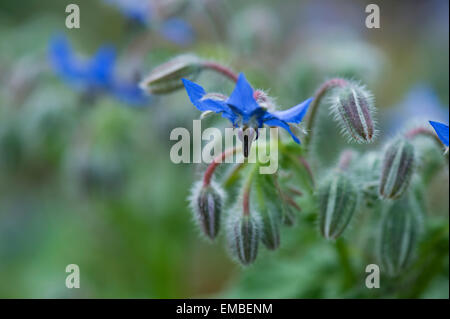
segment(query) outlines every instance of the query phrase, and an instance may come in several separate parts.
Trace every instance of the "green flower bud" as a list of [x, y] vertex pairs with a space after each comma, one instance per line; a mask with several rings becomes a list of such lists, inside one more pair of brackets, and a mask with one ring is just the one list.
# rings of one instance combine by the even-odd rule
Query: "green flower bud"
[[323, 236], [327, 239], [335, 239], [341, 235], [349, 223], [357, 207], [358, 201], [358, 196], [357, 189], [352, 181], [345, 173], [336, 171], [329, 175], [319, 187], [318, 193], [319, 207], [319, 216], [320, 230]]
[[385, 150], [384, 155], [379, 185], [379, 195], [383, 198], [397, 199], [404, 193], [410, 183], [415, 164], [415, 160], [414, 147], [407, 139], [399, 138], [390, 143]]
[[397, 201], [387, 201], [382, 203], [382, 218], [377, 240], [377, 253], [378, 261], [383, 270], [390, 276], [396, 276], [407, 266], [410, 261], [417, 243], [417, 238], [420, 231], [420, 223], [417, 210], [418, 206], [411, 201], [411, 196], [406, 196]]
[[261, 219], [257, 214], [253, 213], [249, 215], [244, 215], [234, 212], [230, 214], [227, 225], [227, 235], [230, 252], [234, 258], [244, 265], [248, 265], [254, 262], [257, 256], [259, 242], [261, 239]]
[[275, 186], [273, 175], [259, 175], [254, 186], [254, 202], [252, 206], [257, 207], [257, 211], [260, 213], [262, 225], [262, 229], [261, 240], [266, 247], [271, 250], [276, 250], [280, 244], [280, 227], [283, 210], [282, 200], [276, 196], [277, 190]]
[[193, 55], [181, 55], [157, 67], [140, 83], [140, 87], [144, 90], [154, 95], [171, 93], [183, 87], [182, 78], [185, 78], [191, 80], [195, 79], [202, 69], [201, 59]]
[[204, 186], [202, 181], [198, 182], [194, 187], [190, 199], [191, 207], [196, 222], [202, 231], [209, 239], [214, 240], [218, 234], [220, 229], [220, 223], [222, 208], [224, 200], [224, 191], [214, 182], [207, 186]]
[[363, 87], [353, 83], [348, 85], [336, 88], [333, 93], [331, 110], [335, 117], [335, 119], [341, 128], [342, 132], [349, 140], [359, 143], [371, 143], [376, 136], [376, 132], [374, 115], [375, 111], [372, 94]]
[[355, 162], [352, 172], [353, 175], [358, 182], [363, 195], [362, 198], [366, 206], [371, 207], [375, 207], [375, 206], [379, 200], [379, 190], [378, 192], [381, 167], [381, 155], [377, 152], [367, 152], [358, 158]]

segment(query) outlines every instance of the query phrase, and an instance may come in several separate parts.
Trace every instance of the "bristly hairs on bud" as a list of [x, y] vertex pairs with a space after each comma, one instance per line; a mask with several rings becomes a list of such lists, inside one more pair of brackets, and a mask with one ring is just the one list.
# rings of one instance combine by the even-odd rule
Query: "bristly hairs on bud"
[[256, 206], [259, 214], [260, 214], [262, 222], [262, 243], [270, 250], [275, 250], [279, 248], [280, 242], [280, 231], [283, 215], [283, 208], [281, 194], [275, 184], [275, 176], [271, 175], [266, 175], [258, 175], [254, 188], [254, 196], [252, 196], [252, 206]]
[[257, 213], [253, 212], [247, 215], [243, 214], [240, 208], [242, 206], [238, 205], [229, 212], [226, 225], [226, 232], [229, 250], [232, 257], [242, 265], [246, 266], [254, 262], [257, 256], [259, 243], [262, 233], [261, 228], [262, 230], [261, 218]]
[[203, 234], [207, 236], [210, 240], [214, 240], [217, 236], [220, 230], [222, 212], [226, 194], [222, 188], [212, 180], [207, 186], [201, 181], [197, 181], [193, 187], [189, 199], [190, 203], [190, 207], [193, 213], [193, 217], [195, 222], [201, 230]]
[[397, 199], [401, 197], [408, 187], [415, 169], [415, 152], [413, 144], [407, 139], [402, 137], [399, 137], [388, 143], [384, 152], [380, 179], [379, 184], [379, 192], [381, 198], [388, 199]]
[[332, 89], [330, 97], [331, 111], [341, 130], [341, 134], [348, 138], [348, 142], [365, 143], [372, 143], [375, 139], [378, 133], [376, 126], [374, 99], [373, 95], [367, 90], [365, 86], [359, 84], [353, 81], [347, 81], [345, 85], [336, 87]]
[[336, 239], [344, 232], [351, 220], [359, 204], [359, 199], [358, 190], [354, 182], [348, 173], [344, 172], [345, 168], [340, 168], [332, 171], [320, 184], [318, 190], [319, 218], [320, 233], [327, 239]]
[[386, 201], [382, 202], [382, 218], [380, 223], [378, 236], [375, 247], [376, 246], [378, 262], [381, 266], [382, 270], [386, 271], [389, 276], [398, 276], [404, 268], [407, 267], [412, 258], [417, 243], [417, 239], [420, 232], [420, 223], [417, 212], [415, 212], [416, 207], [412, 205], [411, 200], [414, 195], [409, 194], [396, 201]]

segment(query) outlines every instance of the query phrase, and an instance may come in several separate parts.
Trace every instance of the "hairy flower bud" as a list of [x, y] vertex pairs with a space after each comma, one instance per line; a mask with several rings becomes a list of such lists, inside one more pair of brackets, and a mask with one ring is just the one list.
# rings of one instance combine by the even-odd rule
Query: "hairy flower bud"
[[209, 239], [214, 240], [218, 234], [220, 229], [220, 222], [222, 207], [224, 199], [224, 192], [217, 184], [213, 183], [205, 187], [202, 182], [199, 182], [194, 186], [190, 200], [192, 210], [194, 214], [194, 219], [202, 231]]
[[378, 235], [376, 246], [379, 263], [383, 270], [387, 272], [389, 276], [396, 276], [406, 267], [411, 259], [412, 254], [417, 242], [417, 238], [420, 231], [420, 227], [418, 215], [416, 210], [418, 206], [413, 204], [411, 196], [406, 196], [397, 201], [383, 202], [382, 213], [382, 218]]
[[395, 199], [400, 197], [408, 187], [414, 170], [415, 162], [414, 146], [407, 140], [401, 138], [395, 140], [387, 146], [384, 155], [379, 185], [379, 193], [382, 198], [386, 198]]
[[375, 109], [372, 95], [363, 87], [353, 83], [349, 83], [349, 85], [335, 88], [332, 97], [332, 103], [331, 110], [336, 120], [341, 128], [342, 134], [348, 137], [350, 141], [361, 143], [372, 143], [376, 135], [375, 121], [374, 117]]
[[273, 195], [277, 193], [277, 188], [275, 187], [274, 178], [272, 175], [259, 175], [255, 183], [254, 187], [253, 206], [257, 207], [257, 211], [261, 214], [262, 231], [261, 238], [262, 242], [269, 250], [276, 250], [280, 244], [280, 225], [282, 221], [283, 208], [281, 199]]
[[236, 214], [236, 212], [231, 212], [227, 225], [227, 236], [231, 255], [244, 265], [248, 265], [254, 262], [257, 256], [259, 242], [261, 238], [261, 218], [255, 213], [247, 215]]
[[202, 68], [201, 59], [193, 55], [181, 55], [157, 67], [140, 83], [140, 88], [152, 94], [165, 94], [170, 93], [183, 87], [182, 78], [193, 80], [200, 72]]
[[351, 179], [341, 172], [335, 172], [327, 177], [318, 189], [320, 229], [323, 236], [328, 239], [335, 239], [341, 235], [349, 223], [357, 207], [358, 199], [357, 189]]

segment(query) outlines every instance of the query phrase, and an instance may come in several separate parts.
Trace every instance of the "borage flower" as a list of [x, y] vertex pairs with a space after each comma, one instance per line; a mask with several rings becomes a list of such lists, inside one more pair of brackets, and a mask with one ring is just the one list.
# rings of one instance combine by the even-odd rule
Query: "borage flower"
[[195, 31], [190, 23], [181, 18], [177, 17], [179, 11], [183, 10], [185, 3], [183, 0], [174, 1], [134, 0], [103, 0], [107, 4], [116, 7], [126, 17], [130, 20], [144, 26], [153, 28], [157, 33], [167, 40], [179, 46], [188, 46], [195, 40]]
[[431, 121], [429, 121], [429, 122], [434, 129], [436, 133], [441, 141], [445, 146], [449, 147], [449, 126], [442, 123]]
[[268, 110], [273, 104], [263, 91], [253, 89], [246, 79], [243, 73], [241, 73], [234, 89], [229, 97], [216, 93], [211, 93], [207, 94], [201, 86], [186, 79], [182, 80], [188, 95], [191, 101], [196, 108], [203, 112], [214, 112], [220, 114], [231, 122], [234, 127], [239, 127], [245, 131], [249, 128], [256, 131], [264, 125], [281, 127], [287, 131], [292, 137], [296, 143], [300, 144], [300, 140], [296, 137], [289, 127], [289, 123], [297, 124], [301, 122], [313, 98], [311, 98], [287, 110], [279, 111]]
[[49, 46], [49, 58], [54, 71], [74, 88], [88, 94], [107, 93], [113, 96], [124, 103], [136, 105], [144, 105], [149, 102], [149, 98], [139, 87], [136, 81], [127, 80], [118, 76], [115, 71], [116, 57], [116, 52], [113, 47], [105, 46], [100, 47], [93, 57], [89, 59], [81, 59], [72, 48], [66, 37], [59, 35], [52, 39]]

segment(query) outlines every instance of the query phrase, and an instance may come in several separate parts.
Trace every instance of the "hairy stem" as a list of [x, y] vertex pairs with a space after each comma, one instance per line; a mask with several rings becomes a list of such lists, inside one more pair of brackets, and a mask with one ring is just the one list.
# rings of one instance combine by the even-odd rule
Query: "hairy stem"
[[224, 160], [226, 158], [233, 155], [238, 152], [241, 149], [237, 147], [233, 147], [233, 148], [226, 150], [221, 154], [216, 157], [209, 165], [206, 170], [203, 179], [203, 186], [205, 187], [209, 185], [211, 181], [213, 175], [216, 169]]
[[[410, 130], [405, 133], [404, 136], [408, 139], [412, 140], [418, 136], [422, 136], [430, 138], [440, 147], [444, 146], [443, 145], [438, 136], [430, 129], [422, 127], [418, 127]], [[448, 151], [445, 155], [446, 161], [448, 166], [449, 160]]]
[[431, 130], [427, 128], [422, 127], [418, 127], [410, 130], [405, 133], [405, 137], [411, 140], [419, 136], [423, 136], [431, 138], [438, 144], [436, 145], [442, 146], [442, 143], [436, 134]]
[[238, 78], [237, 74], [227, 67], [220, 64], [216, 62], [211, 61], [207, 61], [203, 63], [203, 67], [207, 69], [209, 69], [222, 75], [223, 75], [229, 79], [234, 82], [237, 82]]
[[322, 99], [330, 89], [337, 87], [343, 87], [349, 84], [345, 79], [339, 78], [332, 78], [323, 83], [316, 92], [309, 108], [309, 115], [306, 121], [306, 129], [308, 133], [305, 137], [303, 143], [307, 148], [312, 138], [313, 131], [312, 128], [314, 124], [317, 114], [317, 110], [319, 106]]
[[248, 175], [245, 183], [243, 189], [243, 215], [246, 216], [250, 215], [250, 198], [251, 186], [253, 181], [254, 175], [259, 165], [255, 164], [251, 171]]

